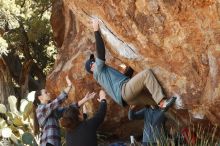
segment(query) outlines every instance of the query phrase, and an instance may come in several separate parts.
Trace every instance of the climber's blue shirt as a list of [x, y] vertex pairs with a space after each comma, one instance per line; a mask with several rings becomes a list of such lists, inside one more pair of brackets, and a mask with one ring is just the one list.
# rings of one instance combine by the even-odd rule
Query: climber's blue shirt
[[119, 105], [123, 106], [121, 91], [122, 85], [129, 80], [129, 78], [113, 68], [105, 64], [105, 61], [102, 60], [98, 58], [96, 58], [95, 66], [93, 74], [94, 78], [105, 90], [108, 94], [108, 95], [112, 97], [114, 101], [118, 103]]

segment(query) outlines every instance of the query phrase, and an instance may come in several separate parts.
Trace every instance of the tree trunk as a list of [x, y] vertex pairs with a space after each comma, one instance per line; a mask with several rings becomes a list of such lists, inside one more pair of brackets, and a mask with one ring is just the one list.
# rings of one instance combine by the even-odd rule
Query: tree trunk
[[[7, 56], [3, 56], [4, 59], [9, 69], [9, 71], [12, 77], [19, 86], [22, 86], [23, 82], [24, 84], [26, 79], [27, 82], [27, 78], [24, 78], [28, 76], [29, 77], [28, 82], [28, 87], [29, 91], [37, 90], [40, 89], [44, 88], [46, 79], [46, 77], [43, 72], [38, 66], [36, 63], [28, 63], [29, 65], [28, 67], [26, 63], [24, 63], [22, 64], [18, 57], [14, 52], [10, 52]], [[17, 97], [23, 97], [20, 87], [16, 93]], [[34, 76], [38, 77], [38, 80], [36, 80], [35, 81]], [[30, 66], [31, 64], [31, 68]]]
[[25, 62], [24, 61], [22, 68], [22, 70], [20, 74], [19, 84], [21, 88], [21, 98], [27, 97], [25, 96], [28, 94], [29, 90], [28, 84], [29, 80], [29, 76], [32, 64], [34, 63], [33, 60], [29, 60]]
[[7, 107], [8, 103], [8, 96], [13, 95], [14, 95], [14, 91], [13, 87], [12, 80], [10, 73], [6, 64], [3, 58], [0, 58], [0, 103], [5, 104]]

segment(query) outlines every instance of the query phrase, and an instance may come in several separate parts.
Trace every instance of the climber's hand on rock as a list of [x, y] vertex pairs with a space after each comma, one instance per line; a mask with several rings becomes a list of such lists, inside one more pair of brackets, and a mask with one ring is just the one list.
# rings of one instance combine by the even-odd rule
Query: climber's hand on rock
[[93, 29], [94, 31], [98, 31], [99, 29], [99, 21], [100, 20], [96, 19], [91, 20], [93, 21]]

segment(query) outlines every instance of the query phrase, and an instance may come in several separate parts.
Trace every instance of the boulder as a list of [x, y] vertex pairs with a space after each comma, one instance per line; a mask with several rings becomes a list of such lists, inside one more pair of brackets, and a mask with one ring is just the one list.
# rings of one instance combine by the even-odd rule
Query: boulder
[[[70, 94], [68, 101], [69, 103], [81, 99], [89, 91], [94, 91], [98, 92], [101, 88], [84, 68], [85, 61], [91, 53], [95, 53], [95, 39], [92, 29], [91, 20], [95, 18], [100, 20], [100, 30], [106, 45], [106, 60], [107, 64], [123, 72], [123, 66], [130, 66], [134, 69], [136, 73], [148, 68], [152, 70], [163, 88], [164, 92], [167, 97], [178, 95], [182, 106], [178, 109], [173, 108], [171, 112], [173, 116], [185, 125], [197, 120], [207, 123], [220, 126], [220, 26], [220, 0], [136, 0], [94, 0], [90, 1], [86, 0], [57, 0], [53, 2], [51, 21], [54, 38], [57, 44], [58, 52], [55, 65], [53, 70], [47, 78], [47, 87], [52, 93], [57, 94], [65, 87], [65, 76], [69, 75], [74, 87]], [[137, 122], [128, 122], [127, 115], [127, 108], [121, 108], [108, 97], [108, 110], [103, 129], [121, 136], [127, 136], [131, 132], [140, 131], [143, 123]], [[92, 114], [96, 109], [98, 104], [95, 100], [87, 104]]]

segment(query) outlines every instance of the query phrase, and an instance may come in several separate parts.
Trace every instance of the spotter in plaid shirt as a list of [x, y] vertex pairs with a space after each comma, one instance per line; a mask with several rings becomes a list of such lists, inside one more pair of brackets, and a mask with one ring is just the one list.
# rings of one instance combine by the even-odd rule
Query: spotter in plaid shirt
[[[42, 146], [46, 146], [47, 143], [49, 143], [53, 145], [54, 146], [61, 146], [60, 128], [59, 125], [58, 119], [61, 117], [63, 112], [66, 108], [64, 108], [60, 107], [60, 106], [67, 97], [67, 94], [64, 92], [62, 92], [57, 98], [50, 103], [46, 104], [40, 104], [37, 109], [36, 111], [37, 115], [37, 117], [41, 130], [41, 138], [40, 145]], [[77, 104], [73, 104], [70, 106], [78, 107], [78, 105]]]

